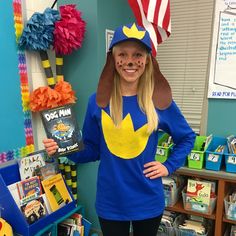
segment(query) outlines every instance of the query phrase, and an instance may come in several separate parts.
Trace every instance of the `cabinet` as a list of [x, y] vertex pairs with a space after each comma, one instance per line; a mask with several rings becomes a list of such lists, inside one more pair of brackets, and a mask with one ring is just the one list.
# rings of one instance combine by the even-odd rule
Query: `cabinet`
[[182, 197], [174, 206], [165, 208], [168, 210], [186, 214], [190, 214], [199, 216], [203, 216], [203, 217], [214, 221], [214, 236], [220, 236], [224, 235], [225, 229], [227, 224], [236, 224], [236, 221], [226, 219], [224, 207], [224, 199], [228, 193], [232, 185], [236, 185], [236, 174], [230, 173], [223, 171], [214, 171], [202, 169], [198, 170], [199, 169], [192, 169], [185, 167], [183, 167], [176, 171], [177, 174], [188, 177], [198, 177], [204, 179], [217, 181], [217, 200], [215, 209], [211, 215], [204, 214], [192, 211], [188, 211], [184, 209], [183, 204]]

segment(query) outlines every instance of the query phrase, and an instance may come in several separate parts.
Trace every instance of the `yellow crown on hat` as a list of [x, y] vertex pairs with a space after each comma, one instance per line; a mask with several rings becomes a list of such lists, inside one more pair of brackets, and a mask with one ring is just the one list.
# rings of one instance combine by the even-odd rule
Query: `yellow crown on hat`
[[131, 28], [129, 28], [126, 26], [123, 27], [123, 31], [124, 35], [125, 35], [129, 38], [135, 38], [140, 40], [141, 39], [144, 37], [146, 32], [141, 30], [139, 31], [135, 23], [134, 23]]

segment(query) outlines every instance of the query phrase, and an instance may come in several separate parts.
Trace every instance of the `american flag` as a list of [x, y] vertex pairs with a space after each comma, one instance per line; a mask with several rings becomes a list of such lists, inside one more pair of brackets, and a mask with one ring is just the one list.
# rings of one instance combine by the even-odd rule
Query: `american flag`
[[170, 0], [128, 0], [130, 6], [135, 16], [136, 20], [139, 25], [144, 27], [149, 33], [152, 41], [152, 52], [153, 56], [156, 56], [157, 50], [157, 45], [160, 44], [166, 39], [170, 36], [171, 30], [170, 6]]

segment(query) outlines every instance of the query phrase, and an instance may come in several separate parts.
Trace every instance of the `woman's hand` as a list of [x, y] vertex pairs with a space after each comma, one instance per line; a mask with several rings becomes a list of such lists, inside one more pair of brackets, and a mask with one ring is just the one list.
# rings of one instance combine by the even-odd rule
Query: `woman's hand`
[[48, 155], [50, 156], [54, 154], [55, 154], [55, 153], [59, 147], [58, 146], [56, 142], [52, 139], [44, 139], [43, 142], [45, 149]]
[[145, 176], [151, 179], [159, 178], [160, 177], [167, 176], [169, 174], [167, 168], [161, 163], [157, 161], [151, 161], [153, 162], [149, 162], [144, 165], [144, 169], [145, 168], [143, 172]]

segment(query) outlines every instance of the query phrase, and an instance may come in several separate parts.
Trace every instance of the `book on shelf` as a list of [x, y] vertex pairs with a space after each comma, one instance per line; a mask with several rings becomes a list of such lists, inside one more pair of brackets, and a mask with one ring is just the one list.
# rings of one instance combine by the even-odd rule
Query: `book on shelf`
[[61, 173], [58, 174], [53, 176], [46, 179], [42, 181], [42, 185], [49, 203], [50, 207], [53, 212], [71, 202], [72, 202], [72, 199], [64, 181], [63, 177], [62, 177]]
[[183, 224], [178, 225], [178, 228], [182, 230], [184, 235], [185, 235], [184, 232], [186, 229], [186, 235], [205, 235], [207, 232], [207, 230], [205, 226], [200, 222], [195, 221], [191, 220], [185, 220]]
[[48, 110], [42, 111], [41, 114], [42, 120], [46, 133], [47, 137], [53, 139], [57, 142], [59, 148], [54, 156], [63, 156], [70, 153], [81, 150], [83, 149], [82, 134], [77, 123], [74, 110], [73, 110], [71, 105], [66, 105], [64, 106], [58, 107]]
[[210, 205], [211, 191], [212, 185], [211, 187], [211, 182], [205, 181], [201, 181], [190, 179], [188, 179], [187, 185], [186, 198], [186, 202], [190, 202], [204, 204], [208, 206]]
[[[72, 236], [77, 235], [82, 236], [77, 229], [77, 226], [74, 224], [73, 224], [66, 222], [62, 222], [58, 224], [58, 236]], [[74, 234], [77, 232], [79, 234]]]
[[35, 175], [34, 173], [36, 169], [45, 165], [45, 152], [43, 151], [39, 151], [31, 154], [30, 155], [23, 158], [19, 159], [18, 163], [21, 180], [27, 179]]
[[33, 176], [33, 177], [23, 180], [20, 181], [16, 184], [20, 200], [31, 196], [39, 197], [42, 193], [41, 185], [40, 180], [38, 176]]
[[59, 169], [58, 164], [55, 160], [54, 162], [47, 163], [46, 161], [46, 164], [44, 166], [40, 167], [35, 170], [36, 175], [39, 176], [39, 177], [41, 181], [46, 179], [57, 174], [58, 172], [59, 174]]
[[75, 213], [71, 215], [73, 216], [69, 217], [74, 220], [75, 223], [79, 226], [83, 225], [82, 224], [82, 220], [83, 216], [82, 215], [78, 213]]
[[82, 225], [82, 215], [77, 213], [74, 213], [73, 215], [66, 219], [58, 225], [58, 232], [61, 232], [57, 235], [70, 235], [74, 236], [76, 232], [77, 234], [75, 235], [84, 236], [84, 225]]
[[20, 182], [17, 182], [13, 183], [7, 186], [9, 191], [10, 191], [10, 192], [18, 207], [20, 208], [21, 203], [20, 200], [18, 191], [17, 186], [17, 184]]
[[31, 224], [35, 222], [41, 218], [47, 215], [48, 214], [46, 208], [44, 201], [42, 196], [39, 197], [39, 198], [32, 200], [24, 205], [23, 204], [20, 208], [28, 223]]
[[40, 196], [43, 198], [46, 209], [48, 214], [51, 214], [52, 212], [52, 211], [47, 198], [45, 194], [45, 193]]

